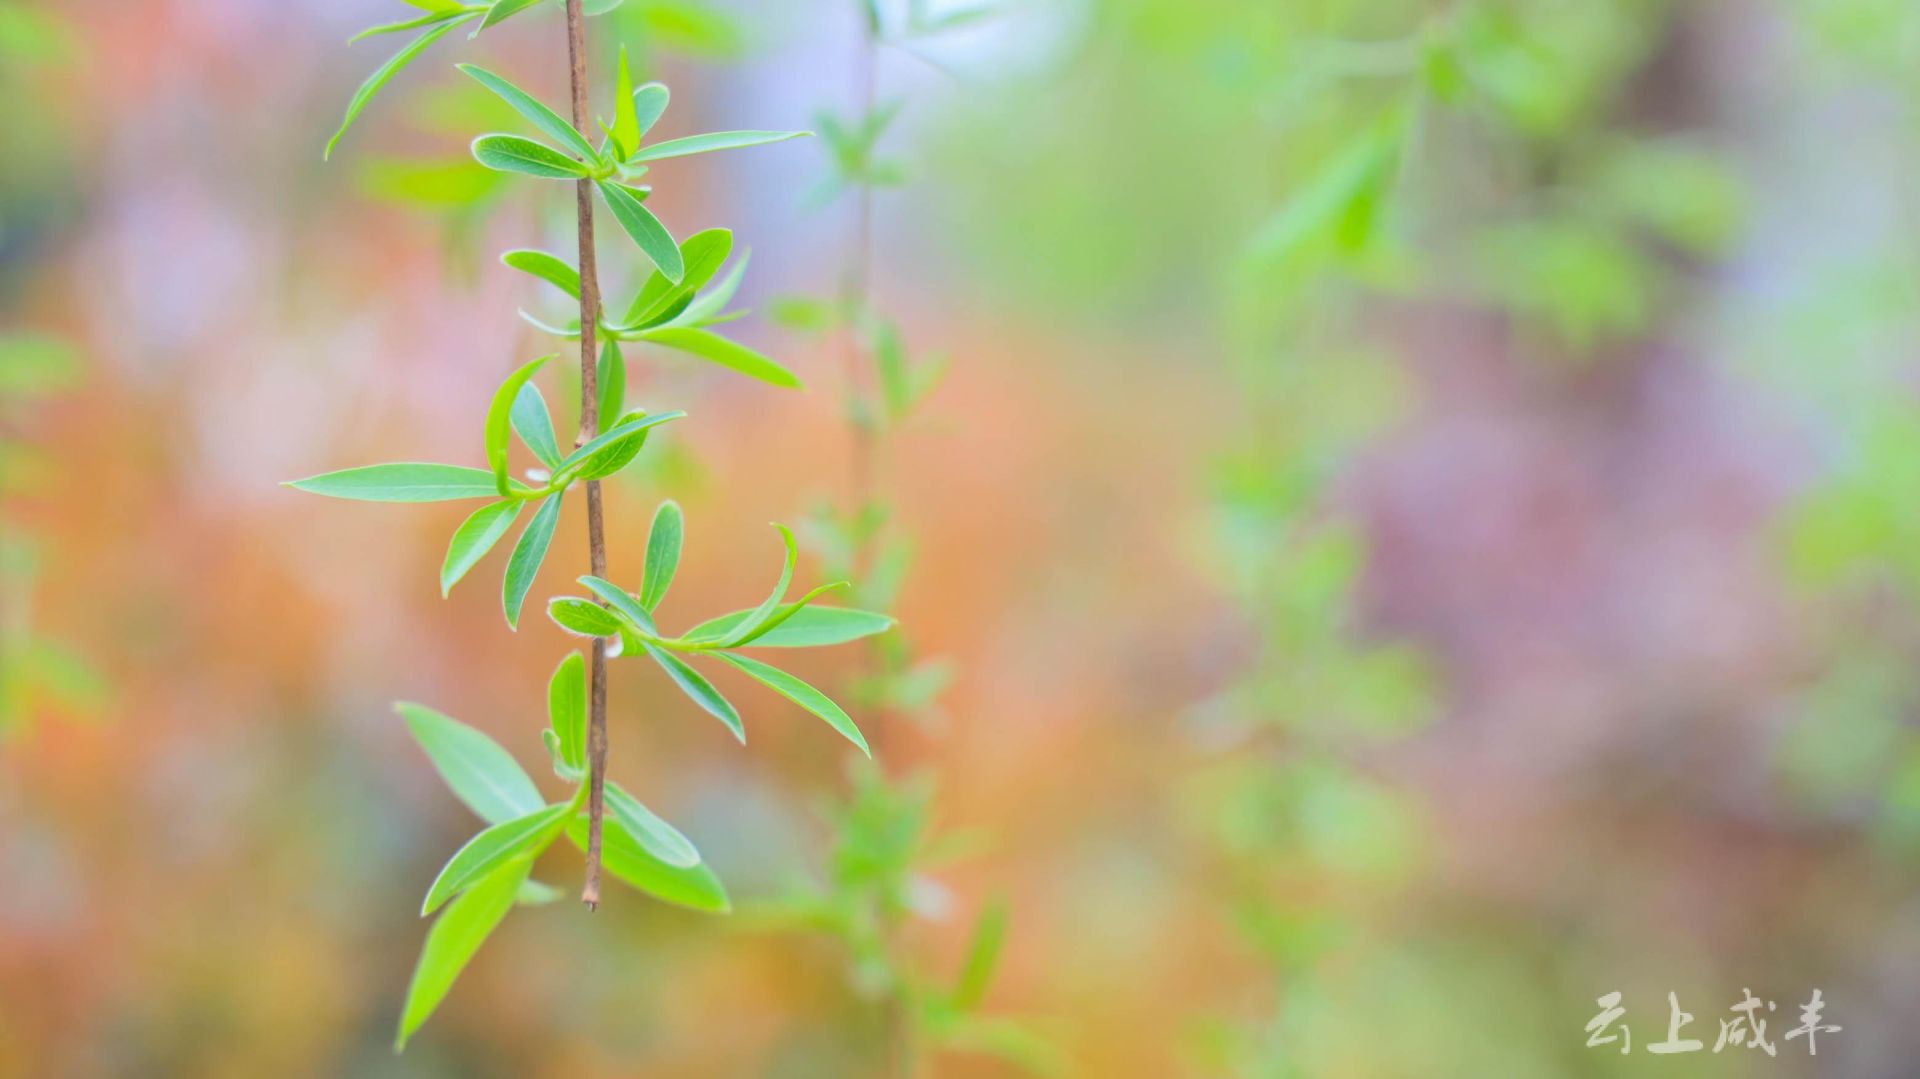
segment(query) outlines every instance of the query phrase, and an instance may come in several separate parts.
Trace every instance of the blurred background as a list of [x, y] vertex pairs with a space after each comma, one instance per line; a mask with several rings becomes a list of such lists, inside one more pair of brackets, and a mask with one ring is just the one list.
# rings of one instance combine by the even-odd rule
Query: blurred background
[[[1920, 9], [1906, 0], [1014, 0], [885, 5], [877, 96], [901, 111], [876, 142], [873, 301], [947, 377], [887, 442], [877, 482], [914, 557], [895, 608], [927, 667], [912, 707], [874, 706], [883, 766], [946, 841], [913, 871], [914, 912], [894, 946], [941, 980], [963, 966], [979, 912], [1006, 903], [1007, 943], [981, 1006], [1007, 1037], [926, 1045], [925, 1074], [1126, 1076], [1912, 1075], [1920, 1046], [1920, 304]], [[485, 172], [465, 157], [473, 133], [521, 127], [451, 67], [474, 59], [563, 101], [564, 23], [549, 2], [472, 42], [456, 33], [393, 83], [324, 167], [319, 152], [354, 88], [401, 40], [342, 45], [355, 30], [412, 13], [396, 0], [0, 0], [0, 1013], [0, 1075], [889, 1075], [885, 1007], [843, 944], [779, 916], [783, 897], [829, 886], [872, 784], [830, 732], [768, 693], [735, 685], [752, 733], [744, 751], [652, 671], [612, 665], [612, 772], [702, 844], [742, 912], [713, 919], [620, 891], [592, 918], [569, 900], [509, 918], [402, 1058], [389, 1045], [423, 928], [416, 899], [473, 826], [389, 708], [395, 698], [431, 703], [537, 763], [546, 678], [571, 641], [542, 619], [508, 633], [486, 568], [442, 601], [432, 571], [466, 508], [327, 503], [279, 481], [374, 460], [480, 460], [479, 420], [505, 372], [554, 346], [515, 315], [562, 313], [493, 256], [515, 246], [568, 250], [572, 199]], [[631, 399], [690, 411], [609, 493], [612, 575], [635, 581], [654, 501], [686, 506], [690, 549], [668, 611], [690, 619], [756, 602], [775, 554], [765, 521], [806, 521], [850, 498], [839, 359], [791, 298], [834, 293], [851, 249], [857, 196], [831, 183], [840, 141], [819, 139], [658, 165], [652, 204], [678, 235], [723, 224], [754, 251], [739, 336], [800, 371], [812, 391], [794, 395], [662, 353], [631, 352]], [[662, 132], [843, 126], [860, 106], [865, 14], [859, 1], [630, 0], [593, 22], [602, 109], [615, 43], [675, 92]], [[1777, 1057], [1713, 1044], [1745, 990], [1762, 999]], [[584, 522], [569, 508], [536, 597], [584, 573]], [[1654, 1060], [1674, 992], [1706, 1051]], [[1615, 991], [1633, 1049], [1588, 1048], [1586, 1025]], [[1816, 987], [1840, 1032], [1785, 1042]], [[858, 678], [851, 653], [799, 668], [826, 686]], [[546, 859], [538, 875], [572, 891], [579, 859]]]

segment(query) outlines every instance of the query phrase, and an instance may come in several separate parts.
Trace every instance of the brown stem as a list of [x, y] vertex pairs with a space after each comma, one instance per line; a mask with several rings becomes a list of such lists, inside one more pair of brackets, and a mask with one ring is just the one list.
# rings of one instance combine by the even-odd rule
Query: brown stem
[[[594, 239], [594, 181], [583, 178], [576, 185], [578, 248], [580, 283], [580, 346], [581, 406], [576, 448], [597, 435], [600, 418], [597, 366], [597, 326], [601, 304]], [[606, 639], [593, 639], [590, 670], [588, 844], [582, 901], [590, 910], [597, 909], [600, 889], [605, 775], [608, 750], [607, 728]], [[572, 124], [583, 136], [590, 138], [585, 23], [581, 0], [566, 0]], [[591, 574], [599, 578], [608, 576], [600, 483], [587, 481], [586, 493]]]

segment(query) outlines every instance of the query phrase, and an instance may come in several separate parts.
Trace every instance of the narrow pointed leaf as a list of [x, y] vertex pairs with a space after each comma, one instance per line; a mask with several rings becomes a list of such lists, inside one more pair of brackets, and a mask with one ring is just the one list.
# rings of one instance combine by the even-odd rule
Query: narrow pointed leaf
[[479, 817], [493, 825], [522, 817], [539, 809], [544, 803], [534, 783], [506, 750], [481, 731], [425, 706], [409, 702], [399, 702], [394, 706], [453, 794]]
[[[650, 131], [667, 109], [670, 101], [670, 92], [667, 86], [658, 82], [649, 82], [635, 90], [633, 96], [637, 126], [642, 137]], [[629, 146], [636, 150], [639, 146], [639, 139]]]
[[586, 772], [583, 766], [569, 763], [564, 759], [558, 737], [552, 729], [546, 729], [541, 732], [543, 740], [549, 752], [550, 761], [557, 776], [567, 782], [577, 784]]
[[432, 1014], [469, 961], [508, 912], [531, 871], [531, 859], [519, 859], [502, 866], [456, 899], [429, 930], [409, 987], [396, 1040], [396, 1050], [404, 1049], [408, 1040]]
[[507, 499], [484, 506], [467, 518], [454, 533], [444, 560], [440, 579], [444, 599], [450, 590], [507, 532], [519, 514], [522, 500]]
[[678, 246], [663, 224], [642, 203], [639, 197], [629, 188], [616, 182], [597, 181], [598, 188], [617, 221], [666, 278], [677, 283], [683, 276], [685, 268]]
[[610, 418], [622, 415], [624, 407], [626, 375], [626, 367], [621, 349], [617, 340], [609, 338], [602, 347], [597, 367], [597, 379], [599, 390], [599, 415], [603, 424]]
[[644, 633], [656, 636], [657, 631], [648, 611], [631, 595], [612, 582], [593, 576], [582, 576], [579, 581], [609, 604], [619, 615], [630, 621]]
[[647, 655], [663, 668], [684, 693], [703, 709], [723, 723], [741, 743], [745, 743], [744, 727], [738, 712], [730, 702], [715, 689], [707, 679], [679, 658], [651, 643], [642, 641], [642, 646]]
[[703, 288], [719, 271], [731, 254], [733, 243], [733, 232], [724, 228], [712, 228], [695, 233], [680, 245], [685, 272], [679, 287], [686, 292]]
[[811, 134], [803, 131], [791, 132], [761, 131], [731, 131], [709, 133], [661, 142], [645, 148], [629, 160], [635, 163], [773, 143]]
[[416, 59], [433, 44], [471, 16], [467, 16], [431, 28], [404, 47], [373, 73], [358, 89], [350, 101], [341, 124], [329, 140], [323, 153], [323, 159], [327, 159], [367, 105], [397, 74]]
[[670, 304], [676, 292], [675, 285], [656, 269], [649, 274], [642, 286], [636, 293], [620, 323], [621, 328], [635, 328], [645, 324], [650, 316]]
[[[861, 610], [811, 604], [795, 611], [777, 626], [750, 642], [755, 647], [812, 647], [842, 644], [886, 631], [894, 625], [894, 619], [882, 614]], [[732, 633], [752, 612], [738, 611], [706, 622], [687, 632], [682, 640], [708, 642], [718, 640]]]
[[556, 528], [563, 492], [557, 492], [546, 497], [516, 544], [510, 556], [503, 583], [503, 606], [509, 627], [516, 630], [525, 598], [544, 559]]
[[629, 309], [623, 323], [625, 329], [641, 329], [662, 323], [676, 316], [693, 303], [693, 294], [706, 285], [725, 263], [732, 250], [732, 232], [717, 228], [700, 231], [681, 243], [680, 248], [685, 274], [676, 286], [657, 273], [651, 275]]
[[550, 727], [558, 739], [560, 759], [570, 767], [584, 767], [587, 718], [587, 685], [582, 654], [571, 650], [556, 669], [549, 683], [549, 711]]
[[606, 787], [606, 807], [642, 848], [669, 866], [684, 868], [700, 864], [702, 858], [696, 847], [680, 832], [616, 784], [608, 783]]
[[456, 10], [449, 12], [437, 12], [410, 19], [373, 26], [358, 32], [347, 40], [349, 45], [377, 36], [408, 31], [438, 24], [456, 16], [460, 13]]
[[756, 634], [773, 615], [784, 599], [790, 585], [797, 555], [797, 547], [792, 531], [784, 525], [776, 524], [784, 545], [783, 566], [774, 589], [765, 600], [740, 623], [732, 635], [722, 642], [719, 647], [731, 647]]
[[520, 387], [511, 412], [511, 425], [523, 441], [550, 470], [557, 467], [562, 458], [549, 410], [537, 385], [529, 381]]
[[488, 10], [480, 27], [475, 31], [475, 35], [503, 21], [507, 18], [544, 0], [496, 0]]
[[584, 160], [593, 161], [598, 158], [595, 150], [582, 134], [575, 129], [572, 124], [526, 92], [499, 75], [473, 64], [459, 64], [459, 69], [492, 92], [549, 137]]
[[472, 154], [482, 165], [498, 171], [552, 179], [579, 179], [589, 175], [589, 171], [583, 164], [550, 147], [527, 138], [505, 134], [482, 135], [472, 143]]
[[508, 470], [508, 442], [513, 413], [520, 390], [551, 356], [545, 356], [529, 362], [516, 370], [501, 384], [493, 398], [484, 425], [484, 439], [486, 456], [495, 479], [498, 494], [505, 498], [510, 492], [510, 478]]
[[665, 596], [676, 573], [680, 559], [684, 530], [683, 514], [677, 502], [668, 500], [661, 503], [652, 522], [645, 557], [643, 581], [638, 603], [648, 612], [654, 611]]
[[1007, 903], [996, 898], [983, 909], [976, 924], [965, 962], [952, 994], [951, 1001], [958, 1010], [965, 1012], [976, 1008], [984, 998], [1005, 943], [1009, 921]]
[[516, 250], [505, 253], [502, 257], [502, 262], [509, 267], [539, 278], [553, 285], [577, 300], [580, 294], [581, 282], [577, 269], [559, 257], [540, 250]]
[[855, 723], [844, 710], [822, 692], [800, 679], [784, 671], [748, 657], [730, 653], [718, 653], [720, 658], [761, 682], [826, 722], [868, 756], [872, 755], [867, 742]]
[[530, 814], [491, 826], [471, 838], [448, 862], [430, 887], [422, 906], [422, 916], [430, 914], [462, 890], [486, 877], [510, 859], [536, 856], [559, 831], [572, 807], [563, 803], [544, 807]]
[[731, 302], [742, 282], [750, 257], [750, 252], [743, 252], [741, 257], [714, 288], [696, 297], [689, 306], [671, 320], [671, 325], [693, 328], [708, 324], [719, 318], [727, 304]]
[[622, 45], [619, 52], [616, 92], [615, 119], [611, 134], [614, 141], [628, 156], [638, 148], [643, 134], [635, 106], [633, 82], [626, 47]]
[[752, 644], [775, 630], [783, 623], [807, 609], [815, 599], [828, 592], [850, 587], [850, 582], [840, 581], [816, 586], [797, 601], [780, 607], [751, 630], [737, 630], [723, 647], [742, 647]]
[[606, 608], [587, 600], [574, 597], [556, 597], [548, 602], [548, 616], [563, 629], [587, 637], [614, 637], [620, 633], [622, 626], [618, 618]]
[[[612, 876], [641, 891], [667, 902], [705, 912], [722, 913], [730, 910], [730, 901], [723, 884], [706, 863], [680, 869], [670, 866], [648, 853], [615, 816], [609, 815], [603, 821], [603, 868]], [[583, 812], [567, 825], [567, 837], [583, 852], [587, 845], [587, 820]]]
[[647, 331], [642, 337], [646, 341], [692, 354], [770, 384], [786, 388], [801, 389], [804, 385], [793, 372], [757, 351], [706, 330], [686, 327], [666, 327]]
[[499, 497], [495, 477], [488, 470], [436, 463], [402, 462], [358, 467], [288, 482], [287, 486], [323, 496], [361, 501], [413, 503]]
[[616, 443], [657, 426], [684, 417], [687, 413], [678, 410], [642, 416], [638, 418], [625, 420], [576, 449], [561, 462], [558, 471], [581, 466], [581, 478], [597, 478], [588, 474], [590, 464], [597, 464], [596, 458], [615, 449]]
[[568, 340], [577, 340], [581, 335], [577, 322], [572, 322], [564, 326], [547, 323], [521, 308], [518, 312], [521, 319], [542, 332]]

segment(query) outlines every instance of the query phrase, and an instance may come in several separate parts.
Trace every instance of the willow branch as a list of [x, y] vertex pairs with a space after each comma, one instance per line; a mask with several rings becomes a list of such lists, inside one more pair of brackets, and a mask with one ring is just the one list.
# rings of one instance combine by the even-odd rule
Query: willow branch
[[[592, 179], [582, 178], [576, 185], [578, 256], [580, 280], [580, 422], [576, 448], [597, 435], [600, 420], [596, 338], [601, 304], [594, 238], [594, 188]], [[590, 666], [588, 843], [582, 901], [591, 910], [598, 907], [601, 875], [605, 776], [608, 748], [607, 727], [606, 639], [593, 639]], [[581, 0], [566, 0], [572, 124], [585, 137], [591, 138], [587, 84], [585, 20]], [[594, 577], [607, 577], [607, 561], [600, 482], [586, 482], [590, 568]]]

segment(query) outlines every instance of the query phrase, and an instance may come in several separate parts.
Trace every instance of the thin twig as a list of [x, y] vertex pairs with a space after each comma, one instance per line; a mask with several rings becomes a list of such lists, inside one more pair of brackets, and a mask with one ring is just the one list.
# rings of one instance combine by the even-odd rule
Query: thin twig
[[[583, 177], [576, 186], [580, 295], [580, 346], [581, 406], [576, 448], [597, 436], [600, 419], [596, 336], [601, 302], [594, 239], [594, 182]], [[591, 910], [597, 909], [600, 889], [605, 775], [608, 752], [607, 724], [606, 639], [593, 639], [590, 668], [588, 841], [582, 902]], [[566, 0], [572, 125], [590, 139], [585, 23], [581, 0]], [[602, 579], [608, 575], [600, 483], [588, 480], [586, 490], [591, 574]]]

